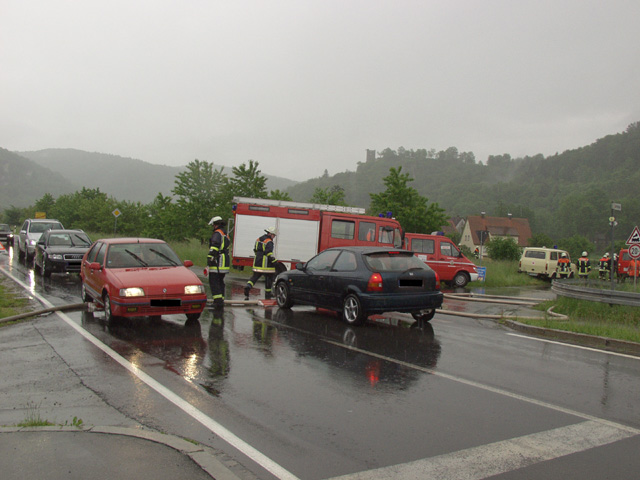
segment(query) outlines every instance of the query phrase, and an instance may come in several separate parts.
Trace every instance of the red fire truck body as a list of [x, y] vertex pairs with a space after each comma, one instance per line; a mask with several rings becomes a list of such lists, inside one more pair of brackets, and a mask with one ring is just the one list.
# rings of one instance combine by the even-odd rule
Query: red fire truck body
[[298, 262], [305, 262], [318, 253], [328, 248], [348, 245], [401, 247], [403, 232], [398, 221], [391, 218], [366, 216], [364, 209], [359, 208], [241, 197], [234, 197], [234, 213], [232, 263], [235, 267], [253, 266], [254, 250], [256, 239], [263, 235], [268, 227], [274, 227], [276, 231], [274, 254], [277, 259], [289, 269]]

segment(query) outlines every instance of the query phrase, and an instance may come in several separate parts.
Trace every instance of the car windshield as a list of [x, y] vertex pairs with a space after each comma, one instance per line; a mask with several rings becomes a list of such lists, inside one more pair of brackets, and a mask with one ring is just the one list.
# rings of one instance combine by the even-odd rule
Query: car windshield
[[429, 270], [429, 267], [423, 262], [412, 254], [408, 253], [386, 252], [380, 252], [376, 253], [365, 255], [365, 261], [370, 269], [378, 272], [393, 271], [405, 271], [414, 269]]
[[62, 232], [58, 233], [51, 233], [49, 236], [49, 240], [48, 242], [50, 246], [88, 246], [92, 243], [89, 238], [86, 234], [82, 233], [73, 233]]
[[0, 224], [0, 231], [6, 232], [10, 231], [9, 225], [5, 224]]
[[111, 245], [107, 253], [107, 257], [106, 264], [108, 268], [125, 268], [148, 267], [169, 267], [181, 265], [181, 261], [172, 249], [165, 243], [134, 243], [130, 244], [117, 244]]
[[30, 225], [29, 231], [32, 233], [42, 233], [50, 229], [61, 229], [63, 228], [61, 224], [57, 222], [35, 222]]

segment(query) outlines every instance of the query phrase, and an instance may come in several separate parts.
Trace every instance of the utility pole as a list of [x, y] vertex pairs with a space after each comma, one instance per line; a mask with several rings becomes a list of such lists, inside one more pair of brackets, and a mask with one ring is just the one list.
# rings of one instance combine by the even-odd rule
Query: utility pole
[[[611, 288], [612, 292], [615, 288], [614, 279], [614, 270], [613, 272], [614, 264], [615, 247], [614, 236], [614, 227], [618, 224], [614, 215], [614, 211], [621, 211], [621, 204], [617, 203], [611, 202], [611, 214], [609, 220], [611, 227], [611, 263], [610, 272]], [[618, 263], [620, 260], [618, 257]]]

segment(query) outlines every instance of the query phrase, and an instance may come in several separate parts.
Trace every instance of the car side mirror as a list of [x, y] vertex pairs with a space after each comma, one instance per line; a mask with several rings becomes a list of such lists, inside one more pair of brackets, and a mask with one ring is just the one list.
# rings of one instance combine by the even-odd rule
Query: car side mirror
[[188, 268], [193, 266], [194, 265], [193, 261], [189, 260], [186, 260], [182, 263], [184, 263], [184, 266]]
[[89, 268], [93, 270], [99, 270], [103, 267], [97, 262], [92, 262], [91, 264], [90, 262]]
[[295, 268], [298, 270], [305, 271], [306, 269], [306, 263], [299, 262], [295, 264]]

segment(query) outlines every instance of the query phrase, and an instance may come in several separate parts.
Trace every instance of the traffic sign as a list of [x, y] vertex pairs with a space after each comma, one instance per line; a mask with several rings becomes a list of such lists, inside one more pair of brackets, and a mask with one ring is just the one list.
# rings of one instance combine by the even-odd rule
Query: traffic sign
[[640, 229], [636, 226], [635, 226], [633, 231], [628, 239], [627, 238], [626, 244], [629, 245], [640, 244]]
[[[116, 208], [112, 213], [116, 218], [120, 216], [121, 214], [121, 212]], [[638, 234], [640, 239], [640, 231]], [[640, 243], [640, 240], [637, 242]]]
[[634, 244], [635, 245], [631, 245], [629, 249], [629, 256], [634, 259], [636, 259], [640, 258], [640, 245]]

